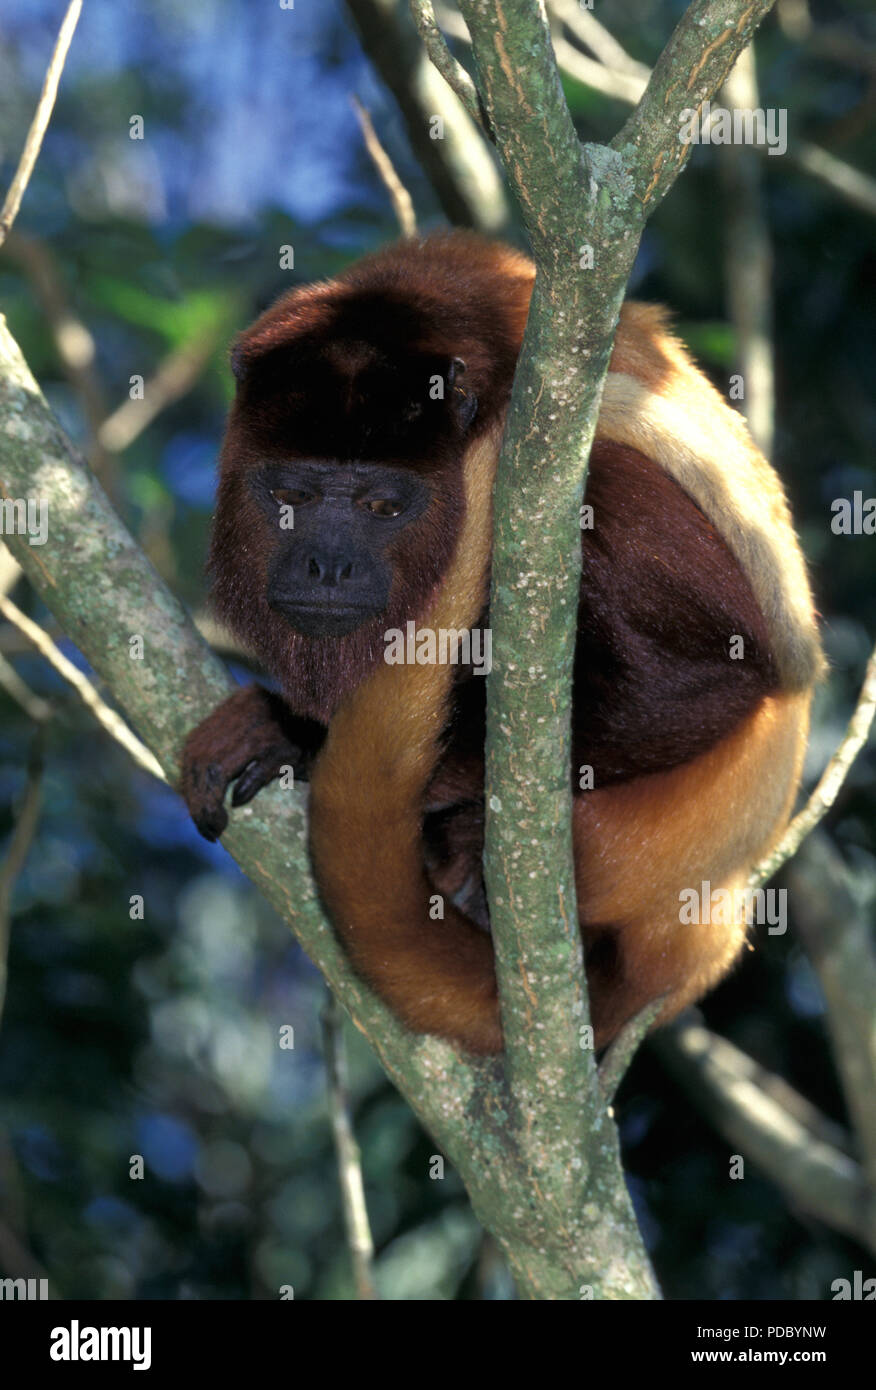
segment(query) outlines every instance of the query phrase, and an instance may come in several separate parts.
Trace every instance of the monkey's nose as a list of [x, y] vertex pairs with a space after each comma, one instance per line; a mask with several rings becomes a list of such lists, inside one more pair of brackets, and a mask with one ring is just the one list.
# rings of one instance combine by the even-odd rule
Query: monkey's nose
[[328, 587], [337, 587], [343, 582], [352, 581], [354, 577], [352, 560], [345, 556], [329, 555], [318, 553], [312, 553], [306, 559], [306, 568], [308, 577], [315, 582]]

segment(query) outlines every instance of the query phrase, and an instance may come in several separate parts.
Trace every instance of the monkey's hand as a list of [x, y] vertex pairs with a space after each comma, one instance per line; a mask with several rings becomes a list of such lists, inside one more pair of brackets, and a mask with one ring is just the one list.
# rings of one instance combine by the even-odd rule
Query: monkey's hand
[[325, 732], [320, 725], [293, 717], [281, 697], [255, 684], [235, 692], [187, 736], [182, 757], [181, 791], [198, 830], [208, 841], [215, 841], [227, 826], [228, 816], [223, 804], [228, 785], [235, 782], [230, 803], [237, 807], [250, 801], [261, 788], [291, 767], [297, 777], [304, 778]]

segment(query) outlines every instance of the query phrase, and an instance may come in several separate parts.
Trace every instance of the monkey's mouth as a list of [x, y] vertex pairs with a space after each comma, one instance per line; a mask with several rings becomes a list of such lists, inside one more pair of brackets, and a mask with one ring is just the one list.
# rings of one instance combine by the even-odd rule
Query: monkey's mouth
[[283, 618], [292, 629], [302, 635], [310, 637], [335, 637], [347, 635], [355, 631], [370, 619], [378, 615], [381, 610], [371, 605], [339, 605], [335, 603], [301, 602], [269, 600], [269, 606]]

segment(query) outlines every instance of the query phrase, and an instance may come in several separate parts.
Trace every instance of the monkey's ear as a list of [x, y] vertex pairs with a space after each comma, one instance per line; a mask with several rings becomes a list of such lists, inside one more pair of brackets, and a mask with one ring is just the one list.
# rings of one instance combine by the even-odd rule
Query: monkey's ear
[[461, 357], [453, 357], [445, 375], [447, 386], [451, 392], [450, 399], [461, 428], [465, 431], [470, 427], [477, 413], [478, 407], [478, 399], [473, 393], [465, 391], [462, 386], [458, 384], [458, 379], [463, 376], [466, 370], [466, 363]]

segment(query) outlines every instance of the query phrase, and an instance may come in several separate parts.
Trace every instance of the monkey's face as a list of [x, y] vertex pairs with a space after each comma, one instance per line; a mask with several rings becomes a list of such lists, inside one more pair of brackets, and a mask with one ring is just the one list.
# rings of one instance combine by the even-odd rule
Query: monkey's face
[[297, 632], [313, 639], [346, 636], [386, 611], [393, 582], [394, 560], [405, 530], [428, 510], [432, 494], [426, 482], [408, 470], [369, 463], [345, 464], [308, 459], [272, 464], [250, 479], [254, 494], [276, 538], [267, 568], [266, 603]]
[[292, 292], [240, 337], [231, 358], [237, 387], [223, 446], [210, 556], [214, 605], [226, 623], [281, 681], [287, 699], [296, 713], [327, 721], [340, 699], [363, 679], [385, 650], [385, 634], [425, 615], [451, 560], [465, 512], [464, 459], [473, 440], [492, 422], [500, 394], [485, 366], [486, 351], [472, 332], [448, 333], [439, 317], [397, 291], [367, 292], [352, 284], [343, 291], [318, 286]]
[[[296, 632], [311, 639], [347, 636], [387, 611], [399, 568], [407, 584], [430, 564], [421, 551], [442, 512], [441, 494], [459, 492], [461, 459], [478, 400], [458, 384], [466, 369], [463, 360], [423, 351], [391, 352], [372, 343], [344, 337], [287, 342], [260, 355], [238, 358], [238, 394], [229, 428], [223, 466], [241, 481], [259, 508], [264, 592], [267, 605]], [[416, 524], [429, 512], [433, 514], [424, 529]]]

